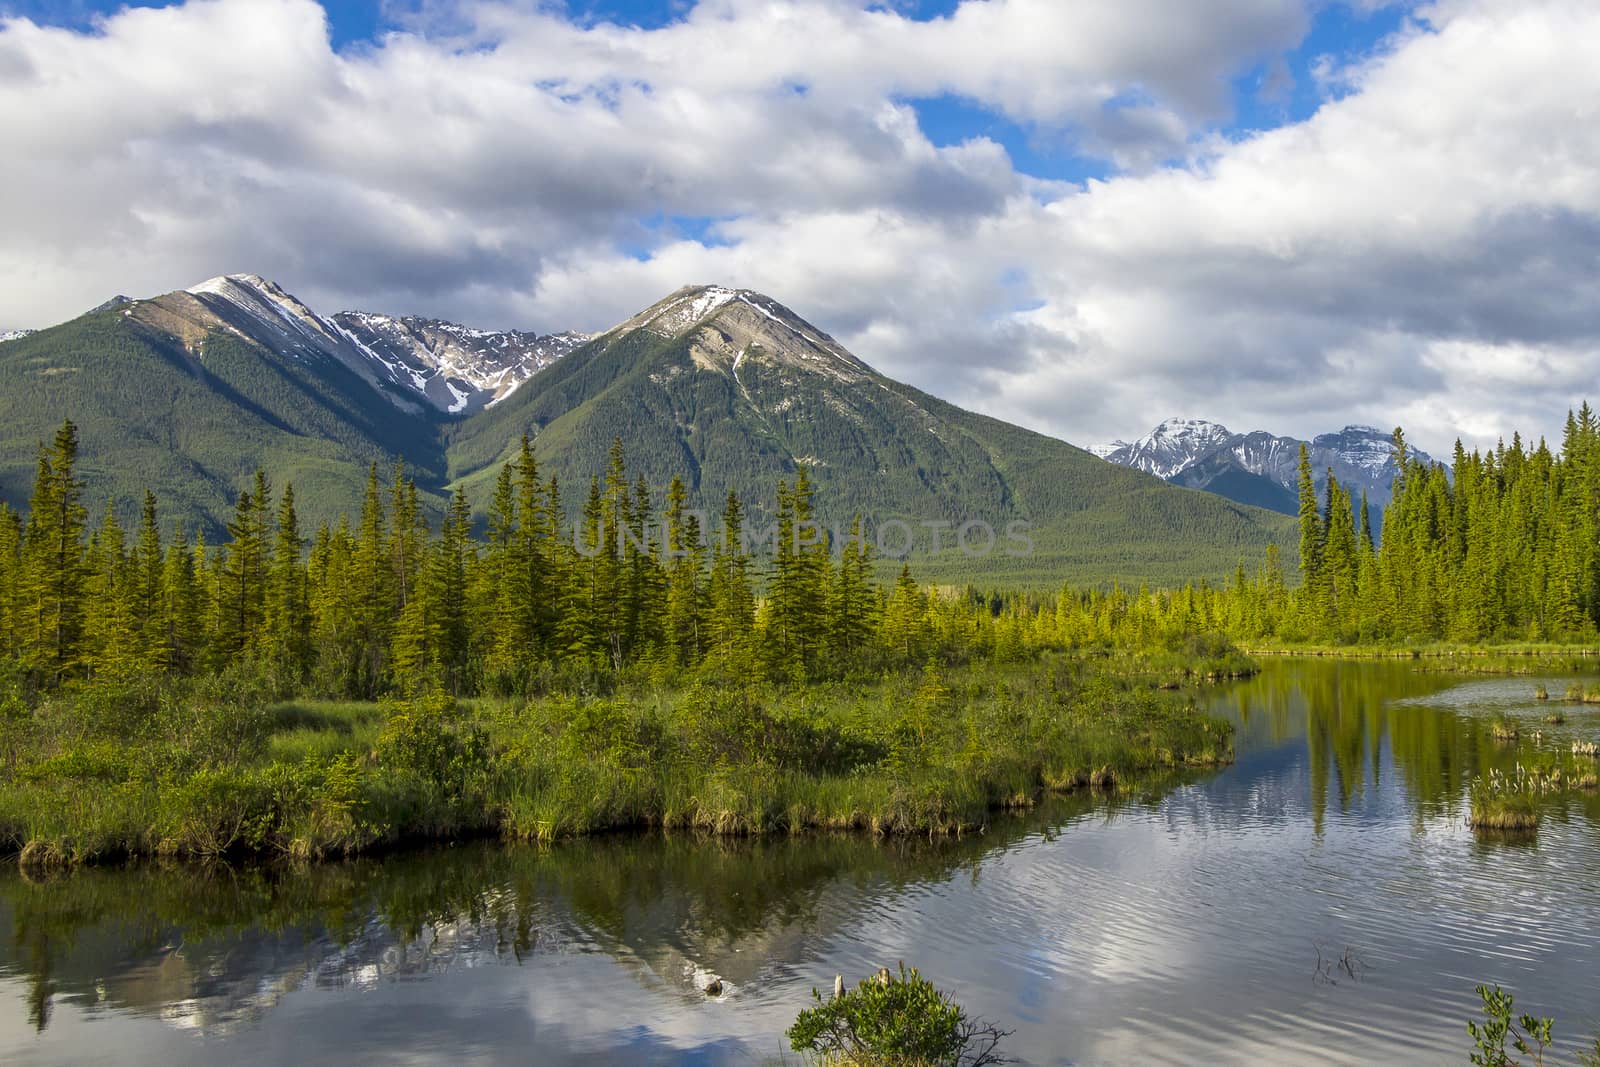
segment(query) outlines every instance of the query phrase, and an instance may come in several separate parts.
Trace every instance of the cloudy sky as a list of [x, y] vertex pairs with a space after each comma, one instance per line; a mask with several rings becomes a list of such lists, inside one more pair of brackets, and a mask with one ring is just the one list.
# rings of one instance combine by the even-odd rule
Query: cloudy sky
[[1304, 436], [1354, 422], [1406, 426], [1424, 447], [1490, 443], [1503, 432], [1557, 433], [1566, 407], [1600, 390], [1600, 10], [1595, 0], [594, 0], [202, 0], [128, 8], [101, 0], [0, 0], [0, 328], [48, 326], [118, 293], [149, 296], [229, 271], [266, 274], [323, 311], [353, 307], [544, 330], [604, 328], [686, 282], [717, 282], [760, 289], [789, 305], [885, 372], [965, 405], [1083, 443], [1136, 435], [1178, 413]]

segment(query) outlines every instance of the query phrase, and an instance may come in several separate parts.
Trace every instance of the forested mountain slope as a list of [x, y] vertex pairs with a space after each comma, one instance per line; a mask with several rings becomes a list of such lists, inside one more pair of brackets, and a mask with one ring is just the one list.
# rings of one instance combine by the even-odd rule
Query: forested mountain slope
[[169, 516], [219, 532], [257, 465], [268, 469], [277, 483], [293, 482], [308, 519], [330, 518], [358, 504], [367, 466], [375, 462], [386, 468], [403, 455], [424, 485], [438, 485], [445, 473], [436, 417], [422, 409], [402, 413], [348, 367], [317, 352], [294, 358], [280, 355], [198, 314], [180, 327], [153, 325], [126, 306], [104, 309], [0, 345], [0, 496], [19, 507], [25, 501], [35, 472], [37, 449], [68, 417], [80, 426], [88, 503], [98, 513], [109, 500], [126, 516], [134, 514], [147, 487], [159, 495]]
[[[1238, 562], [1257, 559], [1268, 541], [1293, 542], [1286, 519], [1106, 463], [1067, 443], [968, 412], [880, 374], [787, 308], [756, 292], [689, 286], [576, 349], [563, 348], [521, 385], [451, 416], [423, 386], [463, 390], [467, 363], [486, 376], [502, 347], [511, 374], [535, 358], [511, 339], [467, 352], [435, 346], [432, 364], [399, 361], [393, 348], [348, 328], [344, 318], [320, 316], [268, 281], [238, 274], [150, 300], [119, 300], [63, 325], [0, 344], [0, 496], [20, 506], [32, 482], [37, 447], [68, 417], [79, 425], [89, 502], [97, 511], [109, 501], [131, 519], [147, 487], [161, 497], [164, 515], [221, 536], [238, 494], [261, 465], [277, 485], [293, 482], [302, 514], [311, 525], [357, 510], [368, 467], [404, 460], [421, 489], [423, 511], [437, 522], [445, 494], [459, 484], [481, 512], [498, 470], [528, 433], [547, 472], [560, 475], [569, 511], [580, 503], [590, 477], [604, 471], [611, 441], [623, 440], [630, 465], [660, 494], [674, 475], [684, 477], [691, 505], [714, 514], [732, 489], [758, 524], [772, 515], [774, 487], [804, 463], [815, 481], [819, 516], [837, 527], [861, 514], [887, 545], [926, 560], [937, 542], [944, 550], [919, 570], [936, 579], [1175, 581], [1230, 573]], [[956, 550], [956, 532], [969, 522], [965, 543], [972, 555]], [[405, 333], [427, 348], [431, 327]]]
[[[761, 293], [710, 287], [687, 287], [593, 340], [538, 376], [537, 388], [447, 429], [450, 472], [478, 500], [523, 433], [533, 434], [539, 459], [570, 481], [604, 469], [610, 441], [622, 438], [632, 465], [657, 487], [681, 473], [695, 505], [714, 511], [730, 488], [746, 499], [754, 518], [771, 513], [770, 488], [802, 462], [811, 470], [823, 519], [842, 526], [859, 513], [878, 523], [897, 518], [910, 524], [919, 548], [930, 549], [934, 532], [921, 523], [949, 522], [941, 541], [950, 547], [961, 523], [986, 522], [1000, 534], [996, 552], [978, 560], [950, 549], [920, 570], [945, 577], [1006, 575], [1050, 580], [1175, 579], [1228, 573], [1240, 559], [1256, 559], [1270, 540], [1291, 541], [1284, 518], [1111, 465], [1067, 443], [960, 409], [874, 371], [825, 334]], [[1004, 528], [1015, 519], [1031, 523], [1032, 553], [1010, 556]], [[968, 545], [979, 548], [984, 540], [974, 531]], [[905, 542], [898, 528], [887, 543]]]

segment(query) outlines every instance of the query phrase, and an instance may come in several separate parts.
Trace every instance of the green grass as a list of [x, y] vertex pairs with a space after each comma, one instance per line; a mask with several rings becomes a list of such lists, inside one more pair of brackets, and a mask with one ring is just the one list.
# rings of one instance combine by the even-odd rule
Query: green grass
[[132, 854], [203, 856], [252, 852], [307, 857], [352, 853], [411, 838], [449, 838], [481, 834], [542, 841], [629, 828], [666, 827], [736, 836], [848, 829], [876, 834], [959, 834], [983, 829], [996, 809], [1031, 806], [1049, 792], [1123, 788], [1185, 768], [1216, 766], [1232, 758], [1231, 728], [1174, 696], [1075, 659], [1058, 658], [1024, 667], [928, 671], [794, 689], [748, 684], [728, 675], [680, 689], [635, 684], [612, 696], [458, 703], [442, 696], [384, 705], [259, 699], [237, 678], [178, 686], [140, 685], [59, 695], [45, 702], [11, 740], [15, 759], [0, 774], [0, 842], [31, 863], [76, 863]]
[[1600, 787], [1600, 774], [1595, 773], [1595, 744], [1580, 741], [1572, 744], [1571, 752], [1525, 749], [1519, 752], [1516, 765], [1509, 774], [1492, 768], [1487, 775], [1475, 778], [1468, 790], [1469, 808], [1468, 825], [1477, 830], [1502, 831], [1530, 831], [1538, 828], [1542, 818], [1542, 808], [1548, 802], [1579, 792], [1592, 792]]
[[[1251, 656], [1277, 656], [1346, 659], [1394, 659], [1413, 660], [1417, 671], [1427, 673], [1505, 675], [1528, 675], [1593, 671], [1600, 667], [1600, 651], [1590, 642], [1565, 644], [1520, 642], [1480, 644], [1398, 642], [1394, 643], [1337, 645], [1260, 641], [1251, 643], [1245, 651]], [[1581, 682], [1576, 691], [1568, 689], [1567, 700], [1582, 699]], [[1595, 695], [1600, 700], [1600, 688]]]

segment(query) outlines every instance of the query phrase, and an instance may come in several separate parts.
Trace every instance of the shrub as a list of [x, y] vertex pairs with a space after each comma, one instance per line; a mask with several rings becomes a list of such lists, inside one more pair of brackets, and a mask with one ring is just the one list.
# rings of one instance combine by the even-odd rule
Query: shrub
[[[1475, 987], [1482, 1003], [1484, 1022], [1467, 1021], [1467, 1029], [1475, 1044], [1469, 1060], [1477, 1067], [1516, 1067], [1519, 1062], [1511, 1059], [1507, 1049], [1507, 1043], [1519, 1054], [1533, 1057], [1533, 1064], [1545, 1064], [1547, 1052], [1553, 1044], [1554, 1019], [1534, 1017], [1526, 1012], [1513, 1021], [1513, 996], [1496, 985], [1491, 990], [1487, 985], [1481, 984]], [[1600, 1067], [1600, 1039], [1596, 1039], [1578, 1053], [1578, 1067]]]
[[883, 969], [879, 975], [825, 1000], [819, 992], [812, 990], [817, 1006], [801, 1012], [787, 1033], [794, 1051], [880, 1062], [978, 1067], [1010, 1061], [997, 1052], [998, 1044], [1008, 1033], [991, 1024], [970, 1019], [962, 1009], [913, 969], [901, 966], [898, 976]]
[[487, 772], [489, 757], [487, 738], [477, 726], [467, 722], [455, 700], [447, 694], [437, 693], [390, 705], [390, 719], [379, 737], [377, 749], [379, 760], [386, 766], [415, 773], [449, 797], [460, 797]]

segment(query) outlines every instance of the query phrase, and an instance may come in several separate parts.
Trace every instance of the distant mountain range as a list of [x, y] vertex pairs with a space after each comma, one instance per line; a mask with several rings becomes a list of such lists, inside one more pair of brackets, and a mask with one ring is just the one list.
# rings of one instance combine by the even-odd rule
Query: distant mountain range
[[[1239, 434], [1208, 420], [1175, 418], [1163, 422], [1149, 434], [1134, 441], [1095, 446], [1090, 451], [1113, 463], [1141, 470], [1178, 485], [1213, 492], [1233, 500], [1289, 514], [1297, 512], [1298, 456], [1301, 443], [1306, 445], [1319, 494], [1325, 487], [1329, 470], [1357, 501], [1364, 491], [1373, 510], [1386, 508], [1398, 467], [1392, 452], [1391, 433], [1371, 427], [1352, 426], [1305, 441], [1260, 431]], [[1412, 449], [1412, 458], [1425, 463], [1434, 462], [1428, 454]]]
[[[256, 465], [295, 485], [303, 516], [313, 522], [357, 511], [368, 466], [404, 459], [434, 509], [459, 485], [479, 507], [487, 501], [497, 471], [527, 432], [546, 471], [561, 476], [567, 507], [575, 507], [615, 437], [625, 441], [631, 465], [659, 490], [676, 474], [686, 479], [691, 505], [716, 513], [730, 488], [748, 500], [754, 523], [770, 518], [774, 487], [804, 462], [813, 472], [821, 518], [843, 525], [859, 512], [873, 522], [904, 521], [921, 556], [937, 536], [944, 555], [919, 564], [919, 574], [953, 580], [1172, 581], [1225, 574], [1275, 541], [1292, 548], [1292, 525], [1280, 516], [1114, 466], [1060, 440], [960, 409], [880, 374], [822, 331], [762, 293], [711, 286], [688, 286], [595, 337], [478, 331], [446, 322], [352, 312], [323, 317], [273, 283], [252, 275], [231, 275], [151, 299], [119, 299], [69, 322], [0, 344], [0, 495], [17, 506], [30, 492], [37, 446], [68, 416], [80, 425], [90, 503], [131, 514], [146, 486], [156, 490], [167, 515], [220, 532]], [[979, 561], [953, 549], [957, 529], [971, 519], [1001, 531], [1001, 551]], [[1033, 553], [1008, 557], [1003, 529], [1012, 520], [1030, 523]]]

